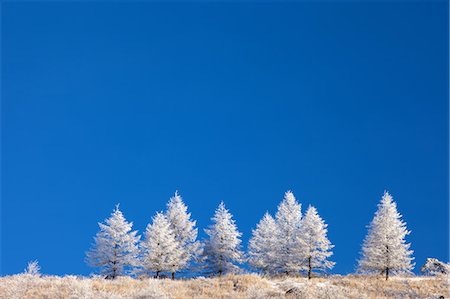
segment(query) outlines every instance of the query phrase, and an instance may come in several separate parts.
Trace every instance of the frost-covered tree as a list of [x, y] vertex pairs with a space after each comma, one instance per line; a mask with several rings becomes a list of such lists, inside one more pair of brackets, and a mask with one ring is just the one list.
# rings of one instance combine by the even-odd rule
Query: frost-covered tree
[[442, 275], [446, 275], [450, 274], [450, 265], [438, 260], [439, 259], [433, 258], [427, 258], [426, 263], [422, 266], [420, 270], [423, 274], [433, 276]]
[[[178, 264], [174, 267], [178, 270], [182, 270], [187, 268], [192, 260], [196, 259], [199, 255], [201, 250], [201, 244], [197, 240], [197, 235], [198, 231], [196, 227], [196, 221], [191, 220], [191, 214], [187, 212], [187, 208], [178, 192], [176, 191], [174, 196], [171, 197], [167, 205], [167, 209], [166, 216], [174, 233], [176, 241], [179, 243], [179, 249], [181, 253], [181, 257], [177, 260]], [[175, 272], [172, 272], [172, 279], [174, 278]]]
[[137, 244], [140, 238], [137, 234], [137, 231], [132, 231], [132, 222], [127, 222], [123, 214], [119, 209], [118, 204], [109, 219], [105, 219], [105, 223], [99, 223], [100, 230], [94, 238], [95, 242], [91, 250], [87, 254], [87, 261], [90, 266], [100, 268], [100, 272], [108, 278], [113, 279], [118, 276], [126, 274], [130, 269], [138, 264], [138, 254], [139, 252]]
[[144, 239], [141, 243], [142, 256], [141, 259], [141, 266], [145, 273], [154, 272], [157, 279], [161, 272], [169, 272], [173, 273], [179, 270], [180, 262], [182, 256], [179, 244], [175, 238], [175, 234], [166, 216], [162, 213], [157, 213], [153, 218], [152, 223], [147, 226]]
[[26, 274], [36, 276], [40, 276], [41, 274], [40, 272], [41, 268], [37, 260], [35, 260], [29, 262], [26, 269], [25, 268], [24, 274]]
[[327, 259], [332, 255], [331, 249], [334, 247], [328, 239], [327, 236], [327, 225], [319, 215], [315, 207], [309, 206], [301, 222], [298, 240], [300, 242], [305, 263], [304, 266], [308, 273], [308, 279], [310, 279], [312, 271], [315, 270], [323, 271], [332, 268], [335, 263]]
[[242, 234], [237, 229], [235, 221], [229, 211], [225, 207], [224, 203], [222, 201], [211, 219], [213, 222], [205, 232], [209, 237], [205, 242], [204, 256], [205, 262], [205, 266], [208, 272], [212, 274], [217, 274], [220, 276], [223, 274], [237, 272], [239, 268], [238, 264], [243, 262], [243, 254], [240, 249], [241, 243], [240, 238]]
[[249, 258], [248, 261], [252, 267], [261, 271], [264, 273], [271, 273], [275, 272], [274, 261], [275, 261], [276, 253], [275, 249], [277, 242], [276, 237], [277, 229], [277, 225], [274, 219], [269, 213], [266, 213], [257, 225], [256, 229], [252, 230], [252, 236], [249, 242], [248, 251]]
[[379, 273], [384, 274], [387, 280], [390, 274], [410, 273], [414, 266], [412, 254], [414, 253], [410, 248], [410, 243], [406, 243], [405, 238], [410, 232], [406, 227], [406, 223], [401, 220], [402, 216], [397, 211], [397, 207], [391, 195], [385, 191], [374, 217], [369, 227], [368, 233], [364, 241], [362, 249], [362, 256], [359, 262], [358, 268], [360, 272], [373, 273]]
[[304, 262], [302, 258], [302, 250], [301, 245], [298, 240], [301, 218], [301, 204], [297, 202], [292, 191], [287, 191], [282, 201], [279, 205], [275, 217], [277, 225], [277, 229], [276, 236], [277, 240], [275, 249], [276, 251], [274, 264], [277, 268], [278, 272], [286, 273], [287, 274], [296, 273], [301, 270]]

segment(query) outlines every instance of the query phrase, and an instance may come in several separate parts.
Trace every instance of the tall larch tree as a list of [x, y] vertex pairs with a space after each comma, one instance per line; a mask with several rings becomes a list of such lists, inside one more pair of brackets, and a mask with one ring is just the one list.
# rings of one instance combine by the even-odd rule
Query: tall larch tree
[[276, 257], [276, 251], [275, 251], [277, 240], [276, 241], [277, 226], [275, 220], [268, 212], [263, 217], [252, 232], [252, 236], [249, 242], [248, 251], [248, 262], [253, 268], [257, 269], [266, 274], [274, 273], [276, 269], [274, 266], [274, 262]]
[[206, 270], [211, 274], [220, 276], [226, 273], [233, 273], [237, 272], [239, 268], [238, 264], [243, 263], [243, 253], [240, 249], [241, 245], [241, 238], [242, 234], [238, 231], [235, 221], [232, 217], [231, 213], [226, 209], [224, 204], [222, 201], [211, 219], [214, 222], [205, 231], [209, 238], [205, 241], [204, 256]]
[[410, 248], [411, 243], [406, 243], [405, 237], [411, 233], [406, 229], [406, 224], [402, 219], [401, 215], [397, 210], [397, 206], [392, 197], [387, 191], [385, 191], [374, 217], [369, 226], [368, 233], [363, 243], [362, 250], [362, 256], [358, 264], [358, 271], [365, 273], [377, 273], [385, 275], [387, 281], [390, 274], [405, 274], [410, 273], [414, 266], [412, 254], [414, 252]]
[[[178, 192], [176, 191], [173, 197], [171, 197], [167, 205], [166, 216], [174, 233], [175, 238], [179, 245], [179, 249], [181, 253], [181, 256], [175, 268], [182, 270], [187, 268], [191, 261], [195, 260], [199, 256], [201, 249], [201, 244], [197, 240], [198, 231], [196, 227], [196, 221], [191, 220], [191, 214], [187, 212], [189, 211]], [[172, 280], [174, 277], [176, 272], [172, 272]]]
[[292, 191], [287, 191], [284, 196], [284, 198], [279, 205], [275, 217], [277, 226], [276, 239], [277, 237], [276, 248], [276, 259], [274, 262], [278, 272], [288, 274], [298, 273], [302, 269], [303, 261], [301, 257], [302, 255], [302, 250], [301, 245], [298, 240], [301, 218], [301, 204], [297, 202]]
[[332, 255], [331, 249], [334, 247], [328, 239], [327, 236], [327, 225], [319, 215], [315, 207], [309, 206], [302, 220], [301, 219], [300, 231], [298, 239], [301, 245], [304, 261], [304, 268], [307, 272], [308, 279], [311, 279], [312, 270], [324, 271], [333, 267], [335, 263], [327, 259]]
[[141, 266], [146, 274], [154, 271], [156, 279], [160, 276], [161, 272], [168, 272], [173, 273], [179, 270], [182, 255], [179, 244], [175, 238], [175, 234], [166, 216], [163, 213], [159, 212], [152, 218], [152, 223], [148, 225], [145, 232], [144, 239], [141, 243], [142, 256], [141, 257]]
[[87, 261], [90, 266], [100, 268], [100, 272], [108, 278], [113, 279], [119, 276], [124, 275], [131, 272], [132, 267], [138, 266], [138, 253], [139, 255], [138, 244], [141, 237], [137, 235], [137, 231], [132, 231], [132, 222], [127, 222], [123, 214], [119, 209], [118, 204], [109, 219], [105, 219], [105, 223], [99, 223], [100, 230], [94, 238], [95, 242], [91, 250], [87, 252]]

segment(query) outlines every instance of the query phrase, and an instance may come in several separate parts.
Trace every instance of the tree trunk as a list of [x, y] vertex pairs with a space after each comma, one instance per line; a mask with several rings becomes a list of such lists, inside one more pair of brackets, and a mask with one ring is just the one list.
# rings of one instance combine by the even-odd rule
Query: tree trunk
[[171, 277], [172, 280], [176, 279], [175, 278], [175, 272], [172, 272]]
[[223, 276], [222, 275], [223, 267], [222, 269], [223, 265], [223, 257], [221, 254], [220, 259], [219, 273], [219, 277]]
[[389, 251], [389, 247], [390, 246], [386, 245], [386, 249], [387, 261], [387, 266], [385, 272], [385, 279], [387, 282], [389, 275], [389, 270], [390, 260]]
[[311, 269], [312, 271], [311, 266], [311, 256], [309, 256], [308, 261], [308, 279], [311, 279]]
[[114, 253], [113, 268], [113, 272], [112, 279], [115, 279], [117, 275], [117, 265], [116, 267], [117, 261], [117, 251], [118, 245], [116, 244], [114, 244]]
[[156, 273], [155, 278], [159, 278], [159, 272], [161, 271], [156, 271]]

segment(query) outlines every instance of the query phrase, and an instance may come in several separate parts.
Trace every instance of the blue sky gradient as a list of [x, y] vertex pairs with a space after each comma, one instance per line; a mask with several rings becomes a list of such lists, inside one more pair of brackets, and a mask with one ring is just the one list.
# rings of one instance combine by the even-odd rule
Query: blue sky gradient
[[312, 203], [329, 225], [329, 238], [335, 245], [333, 260], [337, 262], [334, 273], [348, 273], [354, 270], [366, 228], [385, 189], [392, 193], [411, 232], [410, 239], [419, 269], [428, 256], [448, 261], [448, 50], [448, 5], [447, 1], [319, 2], [197, 2], [183, 3], [137, 2], [48, 2], [7, 2], [2, 4], [2, 125], [1, 275], [21, 272], [29, 260], [38, 259], [45, 274], [89, 274], [92, 270], [84, 264], [84, 255], [98, 229], [97, 223], [109, 216], [117, 202], [126, 216], [141, 233], [154, 214], [163, 209], [170, 196], [178, 189], [198, 223], [201, 237], [221, 199], [234, 215], [246, 246], [252, 229], [267, 210], [273, 214], [286, 189], [291, 189], [305, 208]]

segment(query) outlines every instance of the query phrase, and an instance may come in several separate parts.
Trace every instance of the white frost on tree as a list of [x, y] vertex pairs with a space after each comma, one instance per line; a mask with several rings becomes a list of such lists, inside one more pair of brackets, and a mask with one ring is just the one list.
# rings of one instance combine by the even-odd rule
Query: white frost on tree
[[304, 268], [308, 274], [308, 279], [310, 279], [313, 270], [324, 271], [333, 267], [335, 263], [327, 259], [332, 255], [331, 249], [334, 247], [328, 239], [327, 236], [327, 225], [319, 215], [315, 207], [309, 206], [302, 220], [301, 219], [300, 231], [298, 239], [301, 245], [304, 262]]
[[362, 249], [362, 256], [359, 262], [358, 268], [360, 272], [367, 273], [377, 273], [384, 274], [387, 280], [390, 274], [405, 274], [410, 273], [414, 266], [412, 254], [414, 253], [410, 248], [410, 243], [406, 243], [405, 238], [411, 232], [406, 229], [406, 223], [402, 221], [401, 216], [397, 211], [397, 207], [391, 195], [385, 190], [383, 197], [378, 205], [378, 209], [369, 227], [368, 233], [364, 241]]
[[293, 274], [299, 272], [302, 268], [303, 265], [301, 244], [298, 241], [301, 218], [301, 204], [297, 202], [292, 191], [287, 191], [282, 201], [279, 205], [275, 217], [277, 225], [277, 231], [276, 236], [277, 240], [276, 247], [276, 259], [274, 262], [278, 272], [289, 274]]
[[226, 273], [236, 273], [239, 269], [238, 264], [243, 262], [243, 254], [240, 249], [241, 243], [240, 238], [242, 234], [238, 231], [234, 220], [229, 212], [225, 207], [224, 203], [222, 201], [211, 219], [213, 222], [205, 232], [209, 237], [205, 243], [204, 256], [207, 270], [211, 274], [217, 274], [220, 276]]
[[[176, 271], [185, 269], [189, 266], [190, 262], [196, 259], [200, 253], [201, 245], [197, 240], [198, 231], [196, 227], [196, 221], [191, 220], [191, 214], [187, 212], [187, 208], [177, 190], [174, 196], [170, 198], [169, 203], [168, 201], [166, 216], [174, 233], [176, 241], [179, 243], [179, 249], [181, 253], [181, 256], [176, 266]], [[172, 279], [174, 277], [175, 272], [172, 272]]]
[[423, 274], [433, 276], [442, 275], [446, 275], [450, 274], [450, 265], [438, 260], [439, 259], [433, 258], [427, 258], [426, 263], [422, 266], [420, 270]]
[[144, 239], [141, 243], [142, 254], [141, 261], [141, 266], [145, 273], [154, 272], [157, 279], [159, 277], [161, 272], [176, 272], [179, 268], [181, 257], [181, 253], [179, 244], [175, 238], [175, 234], [166, 216], [162, 213], [157, 213], [153, 218], [152, 223], [147, 226]]
[[40, 276], [41, 274], [40, 272], [41, 268], [37, 260], [35, 260], [29, 262], [26, 269], [25, 268], [24, 274], [36, 276]]
[[277, 225], [273, 217], [268, 213], [266, 213], [257, 225], [256, 229], [252, 230], [252, 236], [249, 242], [248, 251], [249, 258], [248, 261], [250, 265], [254, 268], [266, 273], [270, 274], [275, 272], [274, 263], [276, 255], [276, 251], [275, 250], [277, 242], [276, 237], [277, 229]]
[[138, 264], [138, 256], [139, 252], [137, 244], [140, 238], [137, 234], [137, 231], [132, 231], [132, 222], [127, 222], [125, 218], [117, 205], [110, 218], [106, 219], [104, 223], [99, 223], [100, 230], [94, 238], [95, 242], [91, 250], [87, 254], [87, 261], [90, 266], [100, 268], [100, 272], [108, 278], [114, 279], [118, 276], [126, 274], [130, 269]]

